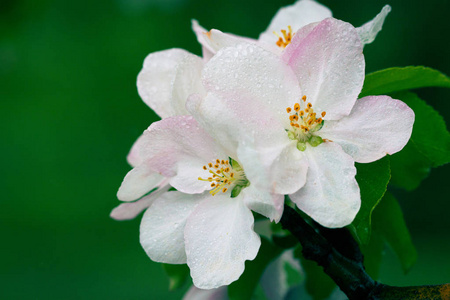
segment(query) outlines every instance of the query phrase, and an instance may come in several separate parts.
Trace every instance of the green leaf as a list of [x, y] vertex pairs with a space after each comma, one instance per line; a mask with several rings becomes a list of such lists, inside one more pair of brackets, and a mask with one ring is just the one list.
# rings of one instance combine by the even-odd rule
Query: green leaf
[[384, 158], [369, 164], [356, 164], [357, 170], [356, 179], [360, 188], [361, 198], [361, 207], [352, 224], [354, 230], [362, 244], [367, 244], [370, 238], [371, 222], [371, 216], [372, 212], [383, 196], [387, 188], [390, 177], [390, 170], [389, 159], [386, 157]]
[[360, 94], [360, 98], [369, 95], [380, 95], [389, 94], [393, 92], [425, 87], [446, 87], [450, 88], [450, 78], [438, 71], [433, 69], [421, 66], [410, 66], [406, 67], [395, 67], [382, 70], [366, 75], [363, 88]]
[[177, 289], [183, 286], [189, 276], [189, 269], [187, 265], [185, 264], [162, 264], [164, 270], [168, 276], [169, 278], [169, 290], [172, 291]]
[[419, 98], [416, 94], [409, 92], [392, 93], [392, 97], [403, 101], [415, 111], [415, 121], [411, 138], [411, 140], [417, 148], [417, 150], [425, 156], [432, 163], [431, 167], [436, 167], [450, 162], [450, 134], [447, 129], [444, 120], [436, 110], [435, 110], [424, 101]]
[[316, 262], [309, 260], [305, 259], [301, 253], [301, 245], [294, 252], [294, 256], [300, 261], [301, 265], [306, 277], [305, 282], [306, 291], [311, 295], [314, 300], [318, 300], [327, 299], [334, 289], [335, 289], [336, 285], [332, 279], [324, 272], [322, 267], [318, 266]]
[[258, 253], [257, 257], [252, 261], [246, 261], [245, 266], [245, 270], [241, 277], [236, 281], [230, 284], [228, 288], [228, 295], [231, 300], [246, 300], [251, 299], [257, 286], [260, 279], [267, 265], [282, 253], [282, 248], [277, 247], [266, 239], [262, 237], [261, 240], [261, 246]]
[[402, 213], [400, 206], [397, 201], [391, 193], [387, 192], [380, 203], [374, 211], [372, 219], [373, 219], [373, 228], [382, 235], [382, 236], [395, 252], [401, 263], [404, 273], [408, 272], [416, 261], [417, 259], [417, 253], [413, 244]]
[[391, 179], [390, 184], [392, 184], [410, 191], [416, 189], [420, 185], [421, 181], [429, 175], [432, 165], [431, 161], [420, 152], [418, 150], [415, 144], [410, 140], [407, 145], [400, 151], [391, 156], [390, 155], [391, 173]]

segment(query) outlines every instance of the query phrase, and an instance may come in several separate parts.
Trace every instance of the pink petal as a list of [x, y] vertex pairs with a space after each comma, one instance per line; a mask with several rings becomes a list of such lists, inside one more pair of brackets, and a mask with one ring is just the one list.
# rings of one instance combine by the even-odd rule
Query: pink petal
[[195, 119], [190, 116], [177, 116], [164, 119], [151, 125], [148, 130], [144, 132], [145, 141], [141, 151], [141, 156], [146, 157], [151, 168], [166, 177], [171, 177], [170, 184], [178, 190], [187, 193], [200, 193], [209, 188], [210, 183], [198, 180], [199, 177], [208, 178], [211, 174], [202, 167], [218, 159], [228, 159], [228, 157], [209, 135], [202, 129], [198, 125]]
[[282, 57], [292, 68], [297, 77], [303, 94], [307, 96], [307, 101], [312, 103], [314, 110], [319, 112], [326, 111], [326, 119], [331, 120], [339, 119], [349, 114], [363, 85], [365, 64], [360, 40], [355, 28], [350, 24], [331, 18], [324, 20], [317, 25], [311, 25], [301, 29], [294, 37], [291, 43], [286, 49]]

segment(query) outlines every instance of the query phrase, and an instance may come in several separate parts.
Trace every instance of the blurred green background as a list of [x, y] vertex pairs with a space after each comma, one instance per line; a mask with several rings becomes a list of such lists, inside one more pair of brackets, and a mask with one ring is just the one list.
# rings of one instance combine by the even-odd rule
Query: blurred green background
[[[195, 18], [205, 27], [256, 38], [280, 6], [291, 4], [293, 0], [273, 1], [239, 0], [124, 0], [70, 1], [0, 0], [0, 158], [2, 167], [0, 185], [0, 299], [180, 299], [184, 291], [168, 292], [168, 281], [159, 265], [150, 261], [139, 245], [138, 232], [140, 217], [132, 221], [118, 222], [109, 218], [110, 210], [120, 203], [114, 195], [128, 169], [125, 157], [133, 141], [157, 116], [139, 99], [134, 82], [146, 55], [151, 52], [176, 47], [200, 54], [200, 48], [190, 28], [190, 19]], [[401, 0], [369, 1], [352, 0], [340, 1], [325, 0], [321, 2], [333, 10], [334, 16], [358, 26], [374, 17], [387, 2], [393, 9], [375, 43], [365, 47], [368, 72], [392, 66], [425, 65], [450, 74], [450, 52], [448, 15], [450, 5], [449, 1], [405, 1]], [[433, 170], [420, 189], [411, 193], [396, 191], [419, 253], [418, 263], [407, 276], [403, 276], [400, 266], [388, 248], [382, 269], [382, 279], [385, 283], [403, 285], [436, 284], [450, 281], [450, 202], [449, 165]], [[436, 88], [419, 90], [419, 95], [440, 111], [446, 120], [450, 119], [450, 91]]]

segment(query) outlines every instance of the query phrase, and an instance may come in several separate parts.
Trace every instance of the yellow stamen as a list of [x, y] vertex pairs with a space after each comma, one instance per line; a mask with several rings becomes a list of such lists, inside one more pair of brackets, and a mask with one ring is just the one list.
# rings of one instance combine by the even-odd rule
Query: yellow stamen
[[[209, 191], [213, 196], [219, 192], [219, 191], [226, 192], [232, 184], [237, 182], [241, 179], [241, 175], [235, 177], [235, 173], [229, 171], [233, 169], [228, 160], [223, 160], [216, 159], [215, 162], [217, 164], [209, 163], [201, 168], [204, 170], [208, 170], [212, 176], [207, 178], [198, 177], [198, 180], [210, 182], [210, 187], [213, 188]], [[207, 165], [209, 167], [209, 171], [208, 169]]]
[[295, 33], [292, 33], [292, 27], [290, 26], [288, 26], [288, 30], [283, 29], [281, 30], [280, 31], [282, 35], [281, 37], [277, 32], [273, 32], [278, 38], [277, 42], [276, 43], [277, 46], [284, 49], [288, 45], [289, 45]]

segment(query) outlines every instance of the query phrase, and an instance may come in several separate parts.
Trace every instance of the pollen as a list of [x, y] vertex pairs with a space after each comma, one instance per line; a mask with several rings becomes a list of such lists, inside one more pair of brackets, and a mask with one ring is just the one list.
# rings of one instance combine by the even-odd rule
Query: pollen
[[314, 111], [313, 106], [311, 102], [306, 102], [307, 96], [303, 95], [300, 102], [294, 104], [292, 107], [287, 107], [286, 111], [289, 115], [289, 122], [292, 129], [287, 129], [288, 131], [292, 131], [291, 136], [296, 138], [303, 142], [308, 140], [314, 132], [318, 131], [322, 127], [323, 119], [327, 113], [324, 111], [320, 113]]
[[235, 163], [233, 160], [233, 167], [230, 163], [229, 160], [221, 159], [217, 159], [212, 163], [208, 163], [207, 165], [203, 166], [203, 170], [208, 170], [212, 176], [207, 178], [198, 177], [198, 180], [210, 182], [210, 188], [211, 186], [210, 194], [214, 196], [220, 191], [224, 193], [232, 186], [239, 184], [239, 182], [243, 180], [243, 177], [246, 181], [246, 179], [241, 167], [236, 163], [239, 168], [240, 169], [233, 173], [233, 168]]
[[278, 38], [277, 42], [276, 43], [277, 46], [283, 49], [287, 47], [286, 46], [290, 44], [292, 39], [295, 34], [296, 33], [292, 33], [292, 27], [290, 26], [288, 26], [288, 30], [283, 29], [281, 30], [280, 31], [282, 35], [281, 37], [277, 32], [273, 32]]

